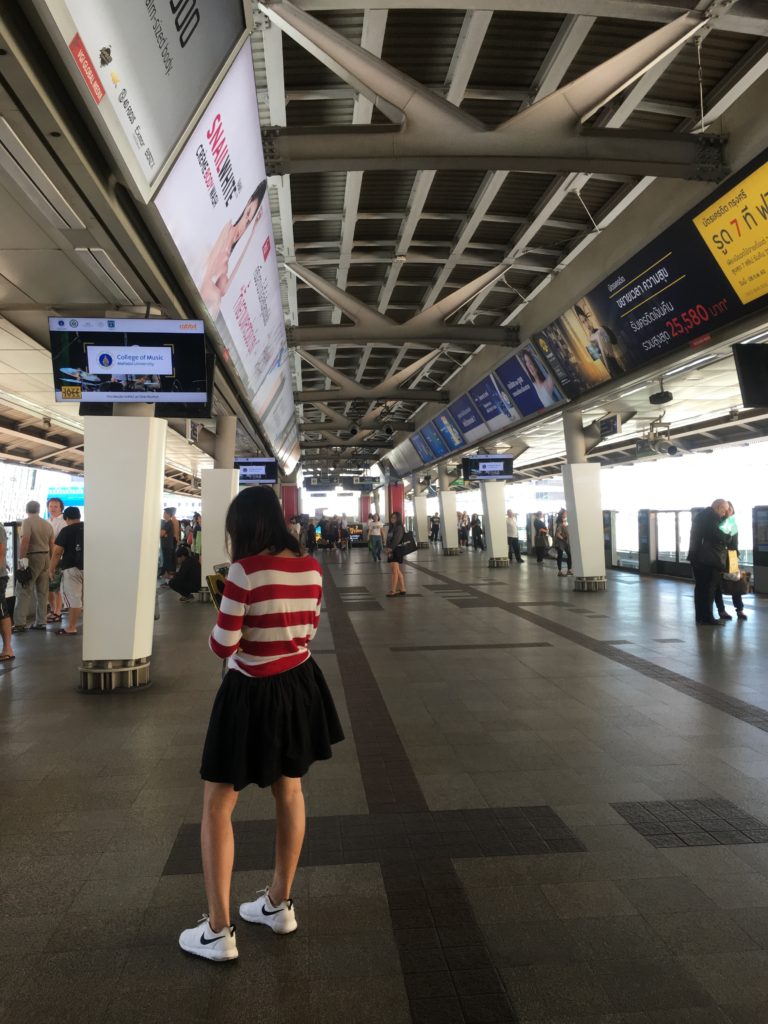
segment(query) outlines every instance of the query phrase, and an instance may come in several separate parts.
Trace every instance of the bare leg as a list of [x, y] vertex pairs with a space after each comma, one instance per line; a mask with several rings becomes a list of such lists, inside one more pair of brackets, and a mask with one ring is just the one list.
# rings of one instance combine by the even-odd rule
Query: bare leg
[[397, 593], [397, 587], [398, 565], [394, 561], [390, 563], [391, 580], [390, 589], [390, 593]]
[[80, 608], [70, 607], [69, 612], [67, 633], [76, 633], [79, 619], [82, 609]]
[[404, 591], [406, 590], [404, 577], [401, 566], [399, 564], [395, 563], [397, 567], [397, 589]]
[[201, 847], [210, 926], [213, 931], [218, 931], [230, 924], [230, 893], [234, 856], [234, 840], [231, 816], [237, 801], [238, 794], [231, 785], [205, 781], [204, 786], [204, 801], [201, 831]]
[[0, 636], [2, 639], [2, 654], [7, 655], [13, 655], [11, 635], [12, 631], [12, 621], [10, 617], [0, 619]]
[[281, 777], [271, 788], [275, 800], [276, 814], [275, 868], [269, 894], [271, 903], [275, 906], [290, 896], [305, 834], [305, 805], [300, 779], [296, 778]]

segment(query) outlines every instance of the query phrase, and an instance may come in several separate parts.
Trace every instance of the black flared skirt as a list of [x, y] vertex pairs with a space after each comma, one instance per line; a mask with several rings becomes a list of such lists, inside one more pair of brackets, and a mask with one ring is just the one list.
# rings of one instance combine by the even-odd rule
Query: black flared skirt
[[231, 669], [225, 675], [214, 702], [202, 756], [201, 777], [207, 781], [230, 784], [239, 791], [252, 782], [262, 788], [269, 786], [282, 776], [303, 777], [313, 761], [329, 759], [332, 755], [331, 746], [344, 738], [334, 703], [323, 674], [313, 659], [309, 659], [297, 667], [275, 676], [255, 678]]

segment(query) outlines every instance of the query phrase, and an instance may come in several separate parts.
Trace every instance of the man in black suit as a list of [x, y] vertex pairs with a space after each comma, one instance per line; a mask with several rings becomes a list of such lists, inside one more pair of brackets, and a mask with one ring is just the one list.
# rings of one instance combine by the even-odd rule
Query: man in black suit
[[710, 507], [698, 512], [692, 521], [688, 559], [692, 566], [695, 581], [694, 596], [696, 624], [701, 625], [725, 625], [713, 613], [713, 605], [722, 574], [726, 569], [728, 537], [719, 529], [720, 523], [728, 516], [728, 502], [723, 499], [716, 499]]

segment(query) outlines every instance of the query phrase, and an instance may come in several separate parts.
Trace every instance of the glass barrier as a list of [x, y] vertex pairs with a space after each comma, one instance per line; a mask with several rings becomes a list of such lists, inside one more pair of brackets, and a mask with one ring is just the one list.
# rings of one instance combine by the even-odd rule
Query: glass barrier
[[657, 516], [657, 557], [659, 562], [668, 562], [677, 563], [678, 556], [677, 511], [658, 511]]
[[615, 516], [615, 530], [616, 564], [618, 568], [639, 569], [638, 539], [638, 529], [637, 514], [622, 512], [617, 512]]

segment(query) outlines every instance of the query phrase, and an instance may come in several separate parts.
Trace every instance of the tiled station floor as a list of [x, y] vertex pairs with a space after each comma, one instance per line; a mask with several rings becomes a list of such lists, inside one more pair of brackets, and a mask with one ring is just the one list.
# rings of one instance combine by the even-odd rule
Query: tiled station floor
[[[616, 574], [606, 594], [578, 594], [551, 568], [529, 563], [489, 571], [481, 554], [444, 557], [432, 549], [408, 559], [408, 597], [387, 599], [387, 567], [373, 566], [364, 551], [325, 556], [326, 608], [314, 652], [329, 680], [348, 736], [331, 761], [313, 766], [307, 781], [308, 839], [294, 892], [300, 931], [286, 938], [242, 923], [238, 929], [239, 962], [219, 966], [186, 957], [177, 947], [177, 934], [205, 909], [197, 834], [202, 797], [197, 767], [219, 667], [205, 645], [213, 610], [163, 592], [150, 690], [89, 698], [75, 693], [78, 643], [49, 633], [19, 636], [16, 661], [0, 667], [0, 1021], [95, 1024], [244, 1021], [291, 1024], [495, 1024], [766, 1024], [768, 1015], [768, 602], [747, 598], [748, 621], [696, 631], [690, 585]], [[234, 905], [268, 883], [272, 849], [271, 796], [249, 787], [238, 801]]]

